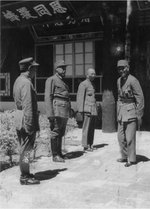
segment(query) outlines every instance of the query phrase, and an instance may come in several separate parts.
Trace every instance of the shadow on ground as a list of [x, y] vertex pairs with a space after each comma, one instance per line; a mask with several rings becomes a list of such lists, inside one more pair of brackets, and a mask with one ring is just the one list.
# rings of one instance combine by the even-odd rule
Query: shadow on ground
[[76, 151], [74, 152], [70, 152], [65, 155], [68, 159], [70, 159], [77, 158], [83, 155], [85, 153], [82, 151]]
[[141, 155], [137, 155], [136, 157], [137, 163], [141, 162], [145, 162], [150, 161], [150, 159], [145, 156]]
[[[82, 156], [84, 153], [84, 151], [77, 151], [75, 152], [71, 152], [66, 154], [65, 156], [69, 159], [77, 158]], [[92, 146], [97, 149], [102, 148], [105, 146], [108, 146], [108, 144], [99, 144]]]
[[95, 147], [93, 148], [100, 149], [98, 148], [102, 148], [109, 145], [107, 144], [98, 144], [93, 146]]
[[66, 168], [62, 168], [64, 169], [59, 169], [51, 170], [43, 171], [35, 173], [35, 176], [38, 180], [43, 181], [41, 180], [46, 180], [51, 179], [57, 176], [60, 172], [65, 171], [68, 169]]
[[8, 169], [12, 167], [20, 165], [19, 164], [19, 162], [15, 162], [9, 163], [11, 162], [0, 161], [0, 172], [2, 172], [4, 170]]

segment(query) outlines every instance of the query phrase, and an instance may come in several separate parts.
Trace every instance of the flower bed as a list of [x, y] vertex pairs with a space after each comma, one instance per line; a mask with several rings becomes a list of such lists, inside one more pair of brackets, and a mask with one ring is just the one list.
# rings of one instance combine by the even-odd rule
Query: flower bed
[[[15, 110], [11, 110], [13, 111], [9, 111], [1, 112], [0, 115], [0, 156], [2, 160], [0, 163], [0, 171], [3, 170], [3, 164], [8, 164], [11, 166], [17, 163], [19, 155], [19, 148], [17, 140], [16, 130], [15, 129], [14, 118]], [[32, 158], [33, 159], [38, 156], [44, 155], [49, 156], [51, 155], [50, 142], [50, 135], [49, 122], [46, 116], [47, 115], [40, 114], [39, 120], [40, 126], [40, 132], [37, 138], [36, 139], [34, 148]], [[65, 143], [70, 142], [73, 138], [70, 133], [68, 136], [68, 133], [78, 127], [76, 120], [73, 118], [69, 118], [66, 129], [65, 139]]]

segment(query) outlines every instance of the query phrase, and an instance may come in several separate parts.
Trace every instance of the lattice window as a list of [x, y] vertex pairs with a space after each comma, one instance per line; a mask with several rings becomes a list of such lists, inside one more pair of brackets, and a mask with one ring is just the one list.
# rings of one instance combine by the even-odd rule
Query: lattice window
[[66, 43], [56, 44], [55, 47], [55, 52], [56, 60], [63, 59], [64, 59], [67, 64], [66, 77], [83, 77], [86, 75], [86, 71], [88, 68], [93, 66], [94, 68], [94, 58], [93, 60], [94, 52], [94, 45], [92, 41], [88, 41], [82, 42], [84, 41], [77, 41], [79, 42], [71, 43]]
[[[35, 80], [35, 87], [38, 95], [44, 95], [45, 83], [46, 80], [48, 76], [48, 73], [50, 77], [55, 72], [53, 68], [54, 67], [50, 65], [52, 63], [54, 64], [56, 60], [62, 59], [65, 60], [65, 61], [67, 65], [65, 81], [68, 84], [69, 88], [70, 94], [74, 96], [77, 92], [79, 84], [86, 78], [86, 70], [90, 67], [95, 67], [95, 44], [94, 40], [77, 40], [79, 41], [67, 42], [60, 43], [60, 42], [53, 44], [53, 56], [49, 55], [51, 54], [51, 48], [48, 48], [46, 52], [45, 46], [42, 50], [38, 50], [44, 46], [40, 45], [39, 44], [37, 51], [38, 62], [43, 64], [42, 68], [37, 72], [38, 74]], [[102, 74], [97, 74], [95, 80], [95, 85], [96, 93], [97, 95], [102, 94]], [[52, 59], [49, 65], [45, 59], [46, 59]], [[47, 69], [44, 72], [43, 69]], [[46, 58], [49, 56], [51, 58]]]
[[10, 73], [0, 73], [0, 95], [3, 96], [10, 96]]
[[[79, 86], [80, 82], [84, 80], [86, 76], [86, 70], [91, 67], [93, 67], [95, 66], [94, 59], [94, 42], [92, 41], [76, 41], [78, 42], [64, 43], [60, 43], [55, 45], [55, 53], [54, 55], [56, 60], [63, 59], [64, 59], [67, 65], [66, 73], [66, 77], [65, 80], [69, 87], [71, 95], [72, 94], [76, 94]], [[96, 76], [95, 82], [96, 84], [96, 93], [101, 94], [102, 92], [102, 75], [98, 75], [100, 76]]]

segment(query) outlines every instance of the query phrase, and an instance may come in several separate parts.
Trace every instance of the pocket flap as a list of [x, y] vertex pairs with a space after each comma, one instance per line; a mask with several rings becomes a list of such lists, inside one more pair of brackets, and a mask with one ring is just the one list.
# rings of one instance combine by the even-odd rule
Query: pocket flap
[[68, 102], [66, 101], [56, 100], [54, 104], [58, 106], [67, 106], [68, 104]]
[[133, 109], [135, 109], [135, 104], [133, 102], [132, 104], [128, 104], [127, 107], [128, 112], [129, 111]]

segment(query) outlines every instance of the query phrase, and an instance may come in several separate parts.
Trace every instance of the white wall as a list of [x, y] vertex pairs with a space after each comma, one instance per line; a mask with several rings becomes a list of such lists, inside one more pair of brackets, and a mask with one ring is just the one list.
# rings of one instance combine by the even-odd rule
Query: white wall
[[11, 110], [15, 109], [15, 103], [13, 102], [0, 102], [0, 111]]

